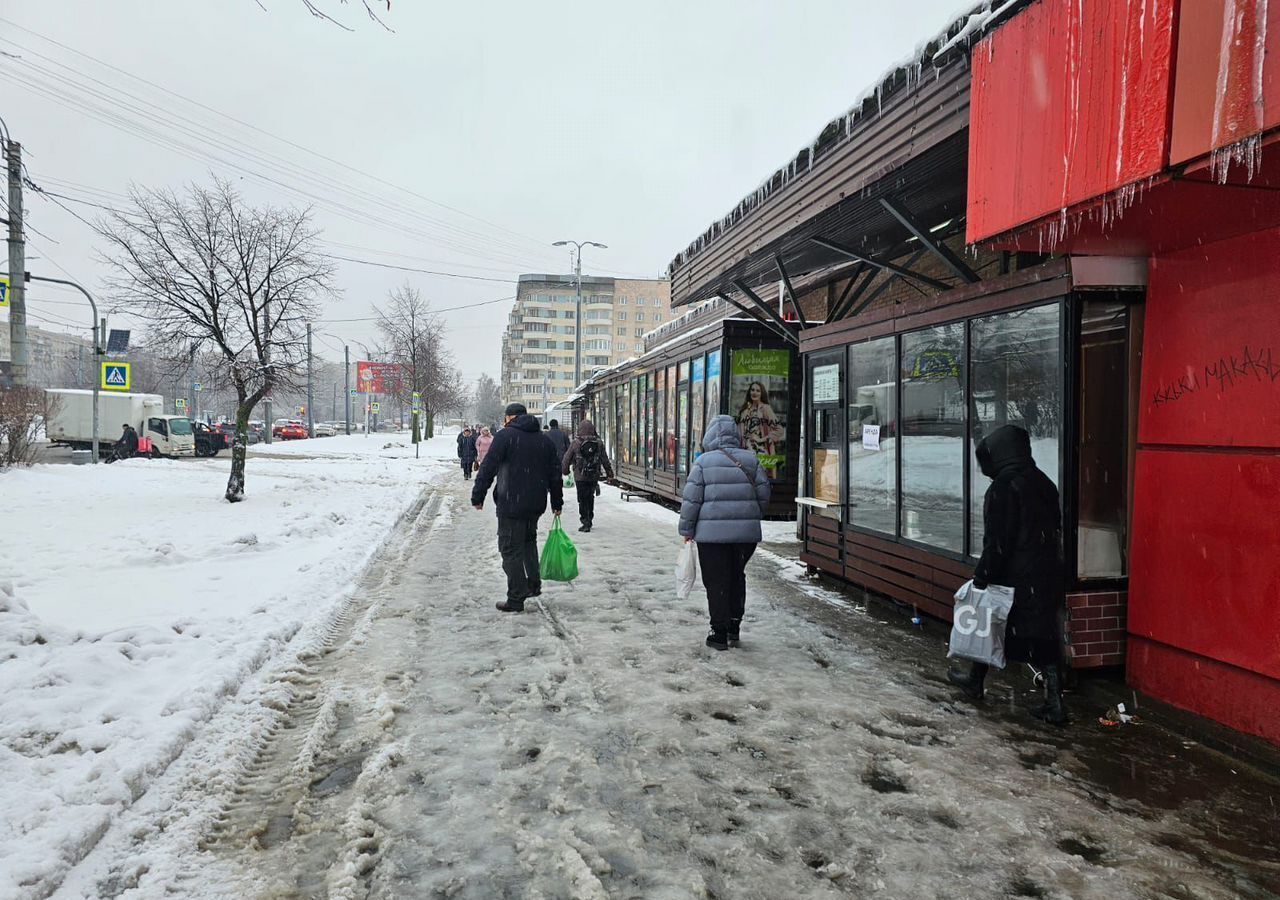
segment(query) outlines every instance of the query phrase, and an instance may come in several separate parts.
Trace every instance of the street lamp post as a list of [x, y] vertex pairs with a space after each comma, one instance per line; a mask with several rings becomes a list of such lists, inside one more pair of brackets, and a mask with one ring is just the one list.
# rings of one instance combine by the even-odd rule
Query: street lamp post
[[[73, 281], [34, 275], [25, 272], [25, 280], [59, 284], [72, 287], [80, 291], [88, 301], [91, 307], [91, 330], [93, 338], [93, 350], [96, 364], [105, 353], [102, 343], [103, 336], [101, 331], [105, 331], [105, 318], [99, 321], [95, 302], [91, 294], [84, 288]], [[99, 461], [99, 394], [100, 372], [94, 371], [93, 376], [92, 428], [92, 463], [96, 465]]]
[[576, 287], [575, 324], [575, 346], [574, 389], [581, 383], [582, 319], [581, 255], [583, 246], [591, 246], [607, 250], [607, 245], [592, 241], [581, 241], [563, 240], [554, 242], [552, 246], [562, 246], [573, 245], [576, 249], [574, 266]]

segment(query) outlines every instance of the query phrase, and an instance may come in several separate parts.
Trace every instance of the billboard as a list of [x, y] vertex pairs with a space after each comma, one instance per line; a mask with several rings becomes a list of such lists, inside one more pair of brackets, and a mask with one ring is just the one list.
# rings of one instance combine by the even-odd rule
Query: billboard
[[392, 394], [398, 392], [400, 383], [400, 369], [399, 364], [367, 361], [357, 361], [357, 389], [360, 393], [369, 394]]
[[737, 423], [743, 447], [756, 453], [771, 479], [779, 478], [785, 463], [787, 443], [787, 415], [789, 407], [790, 350], [734, 349], [731, 354], [730, 371], [730, 413]]

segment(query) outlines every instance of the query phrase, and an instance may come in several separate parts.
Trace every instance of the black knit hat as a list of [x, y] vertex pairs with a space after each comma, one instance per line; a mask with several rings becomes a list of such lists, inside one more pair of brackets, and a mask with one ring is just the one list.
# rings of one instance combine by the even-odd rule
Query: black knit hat
[[510, 403], [505, 409], [504, 415], [509, 416], [518, 416], [527, 414], [527, 409], [522, 403]]

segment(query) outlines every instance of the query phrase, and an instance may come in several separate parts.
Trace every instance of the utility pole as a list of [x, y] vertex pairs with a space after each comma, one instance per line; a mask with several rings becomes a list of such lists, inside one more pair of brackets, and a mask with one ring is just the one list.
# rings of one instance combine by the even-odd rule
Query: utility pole
[[549, 374], [549, 370], [544, 370], [543, 379], [542, 401], [543, 405], [543, 426], [548, 425], [549, 403], [548, 397], [549, 391], [548, 386]]
[[199, 405], [197, 401], [196, 391], [195, 387], [196, 383], [196, 376], [194, 366], [195, 357], [198, 350], [198, 344], [193, 342], [190, 347], [189, 356], [189, 384], [190, 390], [187, 410], [188, 416], [192, 421], [196, 421], [199, 416]]
[[307, 338], [307, 415], [308, 437], [314, 437], [313, 368], [312, 339], [312, 326], [309, 321], [306, 326]]
[[345, 424], [346, 434], [349, 436], [351, 432], [351, 408], [350, 375], [349, 346], [344, 344], [344, 372]]
[[21, 144], [6, 139], [4, 147], [7, 164], [8, 188], [8, 256], [9, 284], [8, 288], [12, 383], [16, 386], [28, 385], [28, 353], [25, 296], [25, 251], [23, 228]]

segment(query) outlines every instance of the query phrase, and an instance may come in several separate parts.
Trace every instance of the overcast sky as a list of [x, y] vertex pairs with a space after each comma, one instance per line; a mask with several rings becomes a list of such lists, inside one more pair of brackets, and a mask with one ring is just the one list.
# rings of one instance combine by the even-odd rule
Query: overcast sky
[[[570, 272], [568, 255], [547, 245], [558, 239], [594, 240], [610, 246], [584, 254], [584, 274], [659, 275], [679, 250], [809, 141], [893, 63], [948, 24], [963, 0], [914, 0], [893, 4], [846, 0], [784, 4], [735, 0], [610, 3], [446, 3], [394, 0], [385, 30], [336, 0], [315, 0], [353, 31], [313, 19], [299, 0], [253, 0], [0, 0], [0, 111], [37, 184], [71, 198], [64, 206], [90, 221], [134, 184], [171, 188], [219, 174], [235, 180], [249, 201], [313, 205], [331, 254], [495, 280], [450, 278], [340, 262], [341, 298], [327, 307], [316, 353], [340, 360], [342, 343], [373, 342], [377, 332], [366, 318], [391, 287], [409, 279], [440, 309], [511, 296], [518, 272]], [[30, 272], [74, 277], [96, 290], [101, 273], [90, 228], [67, 212], [28, 190]], [[509, 301], [447, 313], [453, 350], [466, 377], [498, 373], [500, 340]], [[43, 286], [29, 295], [32, 323], [54, 328], [88, 319], [72, 294]], [[123, 309], [110, 315], [117, 327], [128, 321]]]

